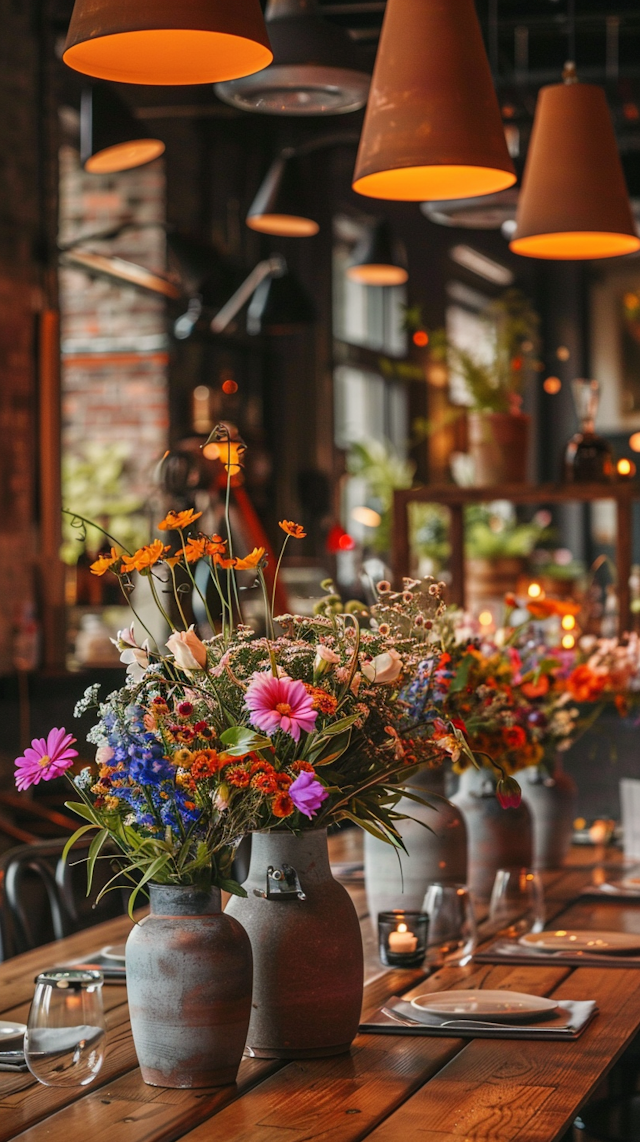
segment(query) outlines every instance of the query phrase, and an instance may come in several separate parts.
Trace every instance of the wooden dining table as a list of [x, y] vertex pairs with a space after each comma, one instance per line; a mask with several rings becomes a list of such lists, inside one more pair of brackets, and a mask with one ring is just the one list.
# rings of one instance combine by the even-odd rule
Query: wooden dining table
[[[0, 1142], [168, 1142], [177, 1138], [195, 1142], [357, 1142], [559, 1142], [640, 1028], [640, 968], [471, 964], [443, 969], [429, 976], [421, 970], [386, 970], [380, 964], [362, 882], [352, 876], [344, 877], [361, 919], [366, 961], [364, 1014], [373, 1012], [392, 995], [461, 988], [498, 988], [574, 1000], [596, 1000], [599, 1014], [576, 1041], [473, 1039], [363, 1034], [357, 1038], [349, 1054], [322, 1060], [286, 1061], [244, 1058], [236, 1086], [202, 1090], [171, 1090], [144, 1085], [138, 1066], [129, 1025], [125, 986], [105, 984], [104, 995], [108, 1030], [105, 1062], [97, 1079], [86, 1089], [41, 1086], [28, 1074], [0, 1073]], [[565, 869], [544, 873], [548, 921], [562, 917], [562, 926], [640, 932], [640, 904], [577, 897], [587, 886], [600, 883], [622, 859], [614, 850], [574, 849]], [[103, 946], [124, 941], [131, 925], [124, 916], [0, 964], [0, 1018], [26, 1022], [36, 973], [54, 965], [89, 957]], [[332, 861], [357, 861], [362, 847], [356, 830], [330, 840]]]

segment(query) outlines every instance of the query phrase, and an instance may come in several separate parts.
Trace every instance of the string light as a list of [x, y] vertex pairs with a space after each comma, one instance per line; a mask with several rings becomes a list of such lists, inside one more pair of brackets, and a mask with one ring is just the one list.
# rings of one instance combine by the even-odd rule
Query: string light
[[574, 636], [570, 634], [565, 634], [562, 639], [562, 644], [563, 648], [568, 650], [573, 648], [575, 645], [575, 640]]
[[568, 614], [568, 615], [563, 616], [561, 623], [562, 627], [565, 631], [572, 631], [576, 625], [576, 621], [573, 615]]
[[552, 395], [556, 395], [561, 390], [562, 384], [560, 378], [555, 376], [551, 376], [546, 378], [543, 384], [543, 388], [546, 393]]

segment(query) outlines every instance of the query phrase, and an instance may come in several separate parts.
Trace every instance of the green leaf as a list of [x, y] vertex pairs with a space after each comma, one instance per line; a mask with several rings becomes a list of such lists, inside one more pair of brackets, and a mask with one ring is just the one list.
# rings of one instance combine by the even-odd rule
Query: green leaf
[[312, 763], [316, 766], [327, 765], [335, 761], [341, 757], [349, 746], [351, 738], [351, 729], [336, 740], [331, 740], [324, 742], [319, 752], [312, 751], [309, 756]]
[[82, 836], [96, 827], [96, 826], [92, 824], [90, 825], [82, 826], [77, 829], [65, 844], [62, 854], [62, 862], [65, 863], [70, 851], [77, 841]]
[[128, 907], [128, 913], [133, 922], [134, 917], [133, 914], [135, 901], [140, 891], [150, 880], [166, 866], [170, 859], [169, 854], [163, 854], [152, 861], [143, 876], [130, 895]]
[[109, 831], [105, 829], [95, 835], [91, 842], [87, 858], [87, 895], [88, 897], [91, 891], [94, 871], [96, 861], [101, 850], [109, 836]]
[[96, 812], [89, 806], [83, 803], [65, 802], [65, 807], [87, 820], [97, 827], [102, 828], [102, 822]]
[[270, 738], [259, 734], [249, 728], [236, 725], [224, 731], [221, 736], [221, 741], [225, 747], [225, 752], [234, 757], [240, 757], [251, 752], [269, 747], [272, 743]]
[[355, 715], [348, 716], [329, 726], [324, 728], [322, 732], [323, 736], [334, 736], [341, 733], [351, 727], [358, 719], [362, 715], [358, 714], [353, 714]]
[[234, 880], [228, 879], [216, 879], [216, 887], [233, 895], [243, 898], [247, 898], [247, 892], [239, 883]]
[[372, 823], [357, 816], [344, 808], [342, 811], [343, 816], [352, 821], [380, 841], [398, 848], [402, 847], [394, 841], [390, 836], [386, 834]]
[[449, 692], [457, 692], [465, 689], [468, 684], [470, 670], [475, 660], [474, 655], [465, 655], [458, 668], [449, 688]]

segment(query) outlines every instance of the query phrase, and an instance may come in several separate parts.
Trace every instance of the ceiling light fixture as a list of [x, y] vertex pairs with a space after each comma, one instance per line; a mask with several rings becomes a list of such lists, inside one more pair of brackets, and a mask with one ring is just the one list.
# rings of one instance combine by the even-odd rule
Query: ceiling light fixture
[[254, 231], [284, 237], [307, 237], [315, 235], [319, 229], [319, 225], [306, 208], [304, 188], [298, 159], [292, 149], [287, 149], [274, 160], [257, 193], [247, 215], [246, 225]]
[[76, 0], [63, 55], [66, 64], [77, 71], [106, 80], [147, 85], [192, 85], [234, 79], [264, 69], [273, 58], [259, 0], [180, 0], [179, 4], [170, 0]]
[[604, 90], [596, 85], [577, 83], [574, 63], [565, 66], [564, 83], [543, 87], [539, 94], [517, 215], [517, 225], [509, 247], [514, 253], [540, 259], [581, 260], [620, 256], [640, 250], [640, 239], [637, 234], [611, 119]]
[[143, 128], [134, 118], [126, 104], [104, 84], [83, 90], [81, 97], [80, 130], [80, 149], [81, 161], [86, 171], [97, 174], [106, 174], [124, 171], [141, 166], [161, 156], [165, 150], [165, 145], [161, 140], [144, 136]]
[[468, 245], [460, 244], [450, 248], [449, 255], [454, 262], [481, 277], [491, 282], [504, 287], [514, 283], [514, 275], [511, 270]]
[[404, 251], [394, 244], [389, 226], [386, 220], [380, 220], [367, 234], [355, 249], [346, 272], [348, 278], [361, 284], [371, 286], [397, 286], [405, 283], [408, 278]]
[[473, 0], [387, 0], [383, 24], [353, 183], [354, 190], [366, 196], [392, 200], [447, 200], [493, 193], [514, 185], [517, 176], [508, 152], [502, 120]]
[[215, 90], [220, 99], [242, 110], [277, 115], [345, 114], [360, 109], [366, 102], [371, 77], [361, 67], [357, 52], [346, 31], [324, 19], [318, 11], [316, 0], [269, 0], [265, 16], [274, 57], [272, 64], [257, 74], [230, 82], [216, 84]]

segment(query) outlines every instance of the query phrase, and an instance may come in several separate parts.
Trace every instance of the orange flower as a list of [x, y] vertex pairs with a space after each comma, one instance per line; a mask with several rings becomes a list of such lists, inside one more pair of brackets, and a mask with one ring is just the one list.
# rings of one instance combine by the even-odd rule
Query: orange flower
[[135, 570], [142, 572], [147, 570], [158, 562], [170, 548], [166, 546], [158, 539], [140, 549], [131, 556], [124, 556], [122, 564], [122, 569], [125, 573], [129, 573]]
[[267, 550], [263, 547], [258, 548], [254, 548], [252, 552], [243, 559], [236, 559], [235, 566], [237, 570], [251, 570], [256, 569], [261, 566]]
[[526, 698], [531, 699], [542, 697], [548, 693], [550, 683], [547, 675], [541, 674], [537, 682], [531, 681], [523, 683], [520, 689]]
[[567, 680], [567, 688], [575, 700], [579, 702], [588, 702], [598, 700], [605, 686], [605, 679], [601, 676], [595, 674], [587, 664], [583, 664], [576, 667], [569, 676]]
[[105, 574], [107, 570], [111, 569], [120, 557], [114, 547], [112, 547], [109, 555], [105, 554], [100, 555], [96, 561], [90, 567], [91, 573], [97, 576], [101, 576]]
[[505, 743], [508, 749], [512, 749], [517, 750], [522, 748], [526, 741], [526, 735], [524, 729], [520, 726], [517, 725], [509, 727], [505, 727], [502, 732]]
[[305, 760], [297, 760], [292, 764], [291, 768], [295, 773], [306, 772], [315, 774], [315, 768], [311, 763]]
[[276, 774], [275, 778], [277, 785], [280, 790], [287, 791], [293, 782], [293, 779], [286, 773], [281, 772]]
[[272, 803], [272, 811], [275, 817], [285, 818], [291, 815], [294, 809], [294, 804], [290, 796], [287, 792], [283, 791], [276, 795]]
[[337, 699], [320, 687], [316, 687], [305, 682], [305, 688], [312, 699], [313, 708], [322, 713], [329, 716], [335, 713], [337, 706]]
[[230, 766], [225, 773], [225, 779], [229, 784], [239, 788], [245, 788], [249, 785], [250, 781], [249, 773], [242, 766]]
[[182, 561], [183, 552], [179, 550], [175, 555], [165, 558], [165, 562], [173, 569]]
[[165, 519], [158, 524], [158, 529], [163, 531], [170, 530], [183, 530], [189, 526], [202, 516], [202, 512], [195, 513], [192, 508], [181, 512], [169, 511]]
[[203, 538], [196, 538], [198, 539], [189, 538], [186, 543], [185, 548], [185, 555], [188, 563], [194, 563], [204, 557], [206, 540]]
[[267, 795], [275, 793], [278, 787], [275, 773], [265, 773], [257, 773], [251, 780], [251, 786], [263, 794]]
[[213, 554], [213, 562], [215, 566], [219, 566], [226, 570], [236, 566], [237, 562], [236, 558], [224, 558], [219, 554]]
[[205, 541], [205, 552], [206, 556], [224, 555], [227, 546], [226, 542], [217, 534]]
[[554, 616], [577, 615], [581, 609], [581, 605], [569, 600], [564, 600], [553, 598], [542, 598], [544, 599], [530, 600], [527, 604], [527, 609], [534, 618], [541, 620]]
[[301, 539], [306, 538], [306, 533], [301, 525], [291, 521], [284, 520], [279, 522], [279, 527], [288, 535], [294, 538]]
[[221, 763], [220, 758], [216, 750], [208, 749], [199, 751], [195, 756], [191, 765], [190, 770], [191, 775], [194, 779], [199, 780], [213, 776], [221, 767]]

